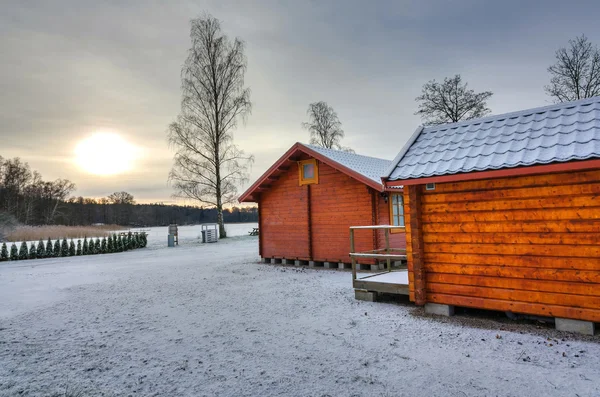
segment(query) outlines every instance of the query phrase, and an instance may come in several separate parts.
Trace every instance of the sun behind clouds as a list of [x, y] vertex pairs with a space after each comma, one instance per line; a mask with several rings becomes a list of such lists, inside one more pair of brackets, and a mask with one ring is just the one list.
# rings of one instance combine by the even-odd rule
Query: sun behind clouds
[[100, 132], [92, 135], [79, 142], [75, 149], [75, 161], [80, 168], [86, 172], [93, 174], [106, 176], [124, 173], [131, 170], [134, 166], [135, 161], [139, 156], [139, 149], [133, 145], [129, 143], [118, 134], [110, 132]]

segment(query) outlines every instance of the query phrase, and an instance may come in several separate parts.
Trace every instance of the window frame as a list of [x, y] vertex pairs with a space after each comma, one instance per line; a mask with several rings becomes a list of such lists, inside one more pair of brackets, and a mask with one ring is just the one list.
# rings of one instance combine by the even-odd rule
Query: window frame
[[[318, 165], [317, 160], [313, 158], [313, 159], [304, 160], [298, 161], [299, 179], [299, 185], [317, 184], [319, 183], [318, 172]], [[304, 165], [312, 164], [314, 167], [314, 174], [312, 178], [304, 178], [303, 169], [304, 171]]]
[[[404, 198], [403, 193], [388, 193], [389, 217], [389, 224], [393, 226], [397, 226], [399, 228], [390, 230], [391, 233], [401, 233], [405, 231], [406, 223], [405, 213], [404, 208]], [[393, 225], [394, 219], [394, 211], [393, 213], [394, 206], [393, 201], [393, 196], [398, 196], [401, 201], [399, 208], [402, 211], [401, 214], [403, 225]]]

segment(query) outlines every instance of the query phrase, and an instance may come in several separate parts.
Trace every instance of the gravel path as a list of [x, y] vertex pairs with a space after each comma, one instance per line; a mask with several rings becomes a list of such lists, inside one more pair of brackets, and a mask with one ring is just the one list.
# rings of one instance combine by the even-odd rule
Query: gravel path
[[154, 247], [120, 254], [0, 264], [0, 396], [61, 396], [65, 395], [100, 396], [563, 396], [600, 396], [600, 346], [598, 337], [580, 337], [533, 326], [456, 316], [450, 319], [423, 316], [412, 304], [362, 302], [354, 300], [350, 272], [302, 269], [257, 264], [257, 239], [241, 236], [210, 245], [185, 244], [173, 249]]

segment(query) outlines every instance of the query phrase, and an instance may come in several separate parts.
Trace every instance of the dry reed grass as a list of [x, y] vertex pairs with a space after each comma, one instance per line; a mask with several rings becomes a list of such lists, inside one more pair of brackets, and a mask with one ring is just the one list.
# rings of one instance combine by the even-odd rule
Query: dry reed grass
[[115, 225], [81, 226], [47, 225], [49, 226], [19, 226], [7, 235], [7, 240], [11, 242], [45, 240], [49, 238], [54, 240], [57, 239], [69, 238], [100, 237], [107, 237], [112, 232], [118, 230], [127, 229], [121, 226]]

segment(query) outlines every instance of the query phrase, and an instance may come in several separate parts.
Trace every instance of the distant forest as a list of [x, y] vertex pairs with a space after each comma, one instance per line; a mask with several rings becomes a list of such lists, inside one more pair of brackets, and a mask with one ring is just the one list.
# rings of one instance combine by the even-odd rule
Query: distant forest
[[[33, 225], [68, 225], [117, 224], [125, 226], [160, 226], [176, 223], [180, 225], [217, 222], [217, 209], [192, 206], [167, 205], [162, 203], [148, 204], [136, 204], [134, 197], [126, 192], [116, 192], [104, 198], [97, 199], [71, 196], [76, 187], [71, 181], [64, 179], [45, 182], [37, 171], [31, 171], [29, 165], [18, 158], [4, 160], [0, 155], [0, 219], [7, 219], [7, 215], [20, 224]], [[258, 222], [258, 209], [254, 207], [235, 207], [224, 210], [224, 223], [247, 222]]]

